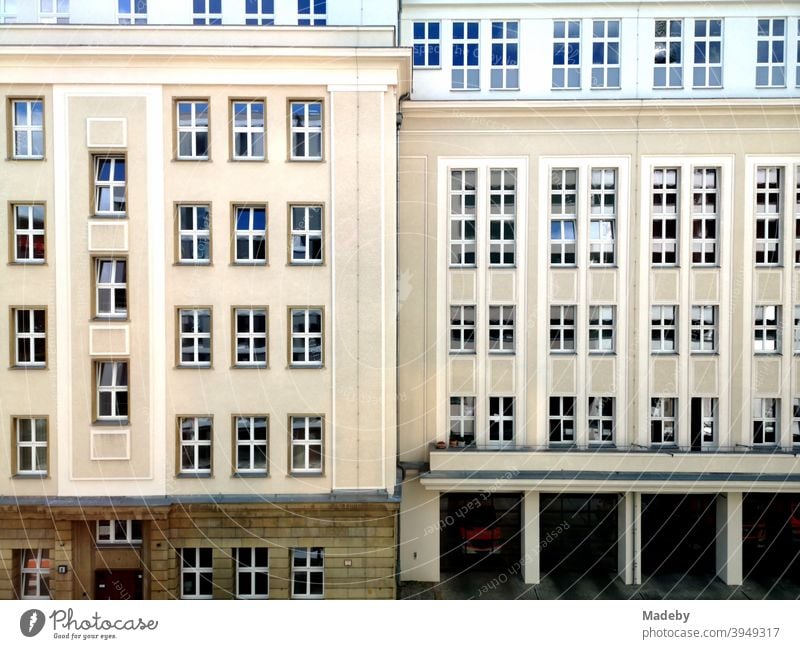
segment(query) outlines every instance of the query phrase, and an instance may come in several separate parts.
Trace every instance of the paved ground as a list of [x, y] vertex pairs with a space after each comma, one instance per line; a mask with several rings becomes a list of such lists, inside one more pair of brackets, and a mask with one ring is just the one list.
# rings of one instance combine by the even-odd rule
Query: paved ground
[[747, 579], [744, 585], [739, 587], [727, 586], [713, 576], [676, 575], [663, 575], [646, 579], [642, 586], [626, 586], [611, 575], [595, 574], [583, 575], [562, 572], [545, 576], [537, 586], [525, 586], [519, 574], [494, 571], [467, 571], [460, 573], [443, 574], [441, 583], [404, 582], [398, 592], [398, 599], [435, 599], [450, 600], [479, 599], [640, 599], [649, 600], [674, 599], [800, 599], [800, 581], [787, 579]]

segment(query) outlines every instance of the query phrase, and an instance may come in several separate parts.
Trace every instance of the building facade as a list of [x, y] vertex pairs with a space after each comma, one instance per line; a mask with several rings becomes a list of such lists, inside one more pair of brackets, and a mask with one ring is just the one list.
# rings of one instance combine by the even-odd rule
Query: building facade
[[796, 6], [778, 2], [641, 3], [471, 2], [447, 4], [410, 0], [402, 4], [401, 45], [413, 48], [413, 92], [403, 107], [400, 162], [399, 451], [404, 473], [399, 572], [404, 580], [434, 581], [463, 571], [511, 569], [531, 585], [553, 574], [600, 575], [635, 585], [660, 572], [695, 573], [736, 585], [770, 564], [779, 576], [794, 565], [800, 531], [800, 465], [799, 300], [800, 136], [800, 23]]
[[[408, 92], [409, 53], [395, 49], [393, 27], [222, 26], [217, 28], [16, 25], [0, 27], [2, 76], [0, 194], [7, 213], [1, 248], [6, 252], [0, 295], [7, 313], [0, 331], [9, 341], [0, 398], [3, 444], [0, 484], [0, 596], [4, 598], [392, 598], [395, 593], [396, 511], [395, 258], [396, 224], [396, 116], [399, 97]], [[149, 3], [153, 12], [166, 7], [188, 11], [192, 3]], [[73, 0], [75, 23], [90, 3]], [[17, 3], [19, 23], [31, 3]]]

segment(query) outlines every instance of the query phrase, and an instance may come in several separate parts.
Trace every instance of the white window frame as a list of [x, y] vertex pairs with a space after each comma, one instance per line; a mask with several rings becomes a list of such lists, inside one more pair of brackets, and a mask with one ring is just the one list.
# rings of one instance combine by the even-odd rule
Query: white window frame
[[[119, 519], [107, 519], [96, 521], [95, 534], [95, 542], [99, 545], [103, 544], [108, 545], [142, 545], [143, 541], [141, 521], [129, 519], [125, 520]], [[122, 536], [118, 538], [117, 531], [117, 524], [121, 524], [124, 528], [124, 532]]]
[[[236, 451], [235, 464], [235, 474], [267, 476], [269, 472], [269, 417], [265, 415], [254, 416], [244, 415], [235, 415], [233, 421]], [[265, 464], [263, 468], [255, 466], [256, 451], [257, 447], [263, 447], [264, 451]], [[239, 452], [245, 448], [249, 449], [249, 459], [248, 466], [243, 467]], [[259, 429], [263, 429], [264, 439], [256, 436]], [[263, 422], [263, 427], [255, 425]], [[241, 433], [247, 434], [243, 439]]]
[[[548, 204], [550, 213], [549, 234], [549, 266], [573, 267], [577, 266], [578, 218], [578, 194], [579, 170], [575, 168], [553, 168], [550, 173], [551, 179]], [[554, 228], [558, 230], [558, 238], [553, 238]], [[572, 237], [568, 236], [570, 227], [572, 228]], [[555, 198], [558, 202], [558, 207], [554, 208]], [[569, 198], [573, 199], [572, 206], [569, 205]]]
[[795, 86], [800, 88], [800, 18], [798, 18], [796, 22], [797, 33], [796, 52], [797, 50], [796, 61]]
[[489, 189], [489, 267], [514, 267], [516, 262], [516, 233], [517, 173], [516, 169], [493, 169], [489, 171], [490, 184]]
[[616, 399], [612, 396], [588, 396], [587, 419], [588, 444], [592, 446], [607, 445], [614, 445], [616, 437]]
[[[412, 46], [414, 54], [422, 48], [424, 64], [419, 64], [415, 61], [413, 65], [414, 69], [437, 69], [441, 68], [441, 45], [442, 25], [441, 21], [435, 20], [414, 20], [412, 23]], [[438, 37], [431, 37], [430, 30], [431, 25], [437, 25], [439, 32]], [[423, 33], [423, 38], [416, 37], [415, 30], [417, 25], [422, 25]], [[430, 61], [432, 50], [436, 53], [438, 60], [435, 64]]]
[[756, 305], [754, 309], [753, 342], [754, 354], [780, 354], [782, 350], [782, 310], [781, 305]]
[[[314, 474], [323, 475], [325, 463], [324, 448], [324, 418], [320, 415], [290, 415], [289, 430], [291, 443], [290, 452], [290, 474]], [[311, 467], [312, 449], [318, 447], [320, 467]], [[303, 465], [295, 465], [295, 448], [303, 448]], [[319, 427], [319, 439], [312, 438], [311, 433], [312, 429]], [[296, 430], [302, 432], [302, 437], [296, 438], [294, 434]], [[296, 422], [302, 423], [302, 427], [295, 427]]]
[[[234, 308], [234, 365], [238, 367], [267, 367], [269, 359], [268, 342], [268, 335], [269, 321], [267, 308]], [[255, 357], [259, 341], [263, 341], [264, 359], [260, 360]], [[264, 322], [264, 331], [257, 331], [255, 321], [258, 316], [263, 316]], [[240, 328], [240, 321], [241, 317], [246, 317], [248, 322], [248, 330], [243, 332]], [[241, 345], [246, 345], [247, 360], [240, 359]]]
[[[681, 169], [676, 167], [657, 167], [652, 170], [651, 191], [651, 262], [653, 266], [678, 266], [680, 261], [679, 249], [680, 233], [680, 191]], [[674, 236], [668, 236], [670, 229], [674, 229]], [[674, 211], [670, 209], [674, 201]], [[658, 230], [660, 230], [660, 236], [656, 236]], [[670, 180], [674, 175], [674, 183]]]
[[[594, 19], [592, 23], [592, 50], [591, 73], [591, 89], [619, 89], [621, 81], [621, 21], [617, 19]], [[602, 62], [594, 62], [594, 50], [597, 43], [602, 45], [603, 58]], [[610, 35], [614, 24], [616, 28], [616, 36]], [[597, 27], [602, 25], [602, 35], [597, 34]], [[611, 58], [616, 58], [616, 63], [609, 62]], [[616, 57], [614, 57], [614, 46], [616, 46]], [[616, 76], [616, 82], [614, 82], [613, 76]]]
[[[678, 353], [679, 334], [678, 317], [679, 306], [675, 305], [652, 305], [650, 309], [650, 350], [651, 354], [674, 354]], [[670, 332], [672, 341], [670, 344]]]
[[[12, 145], [13, 159], [39, 160], [44, 159], [45, 146], [44, 137], [44, 101], [40, 98], [21, 98], [11, 100], [12, 122]], [[17, 122], [17, 104], [26, 104], [25, 112], [26, 122], [21, 124]], [[35, 105], [37, 105], [41, 116], [41, 124], [35, 124], [33, 118]], [[23, 152], [18, 146], [20, 134], [24, 134], [25, 147]], [[41, 154], [34, 153], [35, 145], [38, 141], [41, 150]]]
[[[449, 233], [450, 267], [477, 267], [477, 169], [451, 169], [449, 173]], [[471, 223], [472, 229], [472, 238], [468, 234], [468, 227]], [[471, 254], [473, 261], [468, 261]], [[458, 237], [453, 236], [457, 230]]]
[[755, 266], [780, 266], [782, 262], [783, 213], [784, 205], [783, 193], [785, 184], [785, 168], [780, 166], [758, 166], [756, 170], [755, 245]]
[[[13, 310], [14, 344], [14, 366], [27, 368], [42, 367], [47, 366], [47, 314], [46, 309], [38, 308], [15, 308]], [[35, 321], [37, 314], [41, 314], [44, 325], [43, 330], [37, 331]], [[20, 343], [24, 346], [27, 352], [29, 360], [22, 360], [20, 356]], [[28, 327], [21, 327], [21, 319], [27, 313]], [[43, 352], [41, 360], [36, 360], [36, 353], [39, 346]]]
[[[234, 217], [233, 263], [237, 265], [268, 265], [268, 214], [266, 205], [236, 205], [233, 207]], [[257, 210], [263, 212], [264, 229], [256, 229], [255, 224]], [[244, 258], [239, 256], [239, 242], [247, 242], [247, 254]], [[247, 218], [247, 226], [244, 230], [239, 228], [240, 216]], [[263, 256], [257, 255], [259, 251], [259, 238], [262, 243], [260, 249]]]
[[476, 354], [476, 305], [450, 305], [450, 333], [449, 354]]
[[[653, 89], [678, 89], [683, 88], [683, 19], [655, 19], [654, 24], [654, 56]], [[664, 35], [658, 35], [659, 23], [663, 23]], [[677, 61], [673, 61], [673, 51], [677, 45]], [[678, 35], [674, 35], [672, 27], [677, 24]], [[658, 62], [659, 53], [663, 53], [664, 62]], [[663, 75], [663, 83], [657, 78], [661, 71]]]
[[[470, 20], [453, 20], [452, 24], [451, 81], [451, 91], [475, 91], [480, 90], [480, 56], [480, 21]], [[476, 63], [471, 64], [469, 53], [473, 48], [477, 48]], [[463, 63], [457, 66], [456, 62], [457, 48], [460, 48]], [[461, 25], [463, 37], [456, 37], [456, 25]], [[472, 25], [477, 29], [477, 35], [473, 37], [468, 36]]]
[[[236, 590], [236, 598], [242, 600], [269, 599], [269, 549], [262, 547], [241, 547], [233, 549], [233, 560], [235, 568]], [[266, 593], [256, 593], [257, 575], [262, 575], [266, 577]], [[249, 583], [250, 595], [241, 593], [242, 586], [245, 582]], [[259, 562], [259, 555], [263, 552], [266, 560], [263, 564]]]
[[[290, 367], [322, 367], [324, 362], [324, 311], [320, 308], [290, 308], [289, 318], [290, 338]], [[294, 331], [294, 314], [303, 314], [304, 327], [302, 331]], [[313, 312], [319, 314], [320, 324], [320, 331], [311, 331], [311, 316]], [[303, 341], [303, 358], [298, 360], [294, 358], [295, 341]], [[317, 360], [311, 359], [313, 346], [312, 341], [319, 339], [320, 358]]]
[[[778, 446], [780, 439], [780, 398], [757, 398], [753, 399], [752, 424], [752, 438], [751, 442], [754, 447], [770, 446]], [[767, 440], [767, 431], [772, 428], [772, 440]], [[762, 441], [756, 441], [757, 433], [758, 428], [762, 437]]]
[[[177, 142], [176, 143], [176, 160], [210, 160], [210, 102], [206, 100], [179, 99], [175, 101]], [[181, 124], [181, 108], [184, 104], [189, 106], [189, 124]], [[181, 135], [189, 136], [190, 148], [189, 153], [183, 153], [181, 149]], [[202, 134], [206, 135], [206, 152], [201, 154], [198, 138]], [[205, 126], [200, 123], [198, 115], [203, 113], [197, 109], [201, 106], [205, 106]]]
[[[49, 451], [48, 447], [49, 437], [49, 423], [47, 417], [15, 417], [14, 421], [16, 449], [16, 475], [48, 476]], [[30, 451], [30, 461], [26, 463], [22, 462], [23, 448]], [[43, 422], [43, 435], [44, 439], [40, 439], [39, 422]], [[23, 433], [23, 422], [27, 423], [27, 433]], [[44, 449], [44, 458], [39, 458], [39, 452]], [[22, 439], [29, 436], [31, 439]]]
[[0, 24], [11, 24], [16, 23], [16, 16], [17, 0], [0, 0]]
[[[263, 26], [274, 25], [275, 18], [274, 5], [274, 0], [245, 0], [245, 25], [259, 25]], [[249, 11], [250, 8], [254, 3], [256, 11]], [[271, 12], [268, 7], [272, 8]]]
[[700, 404], [701, 410], [701, 447], [711, 448], [717, 444], [718, 434], [718, 399], [713, 397], [703, 397]]
[[[239, 161], [266, 160], [266, 102], [262, 100], [231, 100], [232, 159]], [[238, 138], [241, 134], [245, 136], [246, 150], [243, 154], [238, 152]], [[261, 106], [262, 125], [255, 124], [254, 106]], [[237, 124], [239, 116], [244, 116], [244, 124]], [[243, 107], [243, 113], [238, 111], [236, 107]], [[261, 151], [257, 153], [259, 142]]]
[[[320, 265], [324, 263], [324, 210], [322, 204], [310, 205], [291, 204], [290, 209], [291, 227], [290, 260], [291, 265]], [[312, 210], [318, 211], [319, 229], [311, 228]], [[311, 257], [311, 242], [319, 242], [319, 258]], [[300, 249], [303, 253], [303, 257], [297, 256], [298, 249], [295, 244], [300, 244]]]
[[800, 398], [793, 398], [792, 403], [792, 446], [800, 446]]
[[[322, 100], [308, 101], [292, 100], [290, 104], [290, 161], [319, 161], [323, 159], [324, 141], [324, 108]], [[309, 124], [311, 113], [310, 108], [313, 104], [319, 107], [319, 126]], [[302, 106], [302, 124], [295, 124], [294, 115], [298, 106]], [[304, 153], [301, 155], [297, 153], [296, 139], [297, 135], [301, 138]], [[319, 152], [312, 151], [311, 144], [317, 140], [319, 146]]]
[[[177, 207], [178, 229], [178, 242], [177, 246], [178, 262], [184, 265], [210, 265], [212, 256], [211, 225], [211, 213], [209, 205], [201, 205], [182, 204]], [[192, 257], [183, 257], [183, 241], [191, 242], [192, 252]], [[186, 229], [182, 227], [184, 214], [191, 215], [192, 229]], [[200, 216], [202, 210], [207, 217], [208, 227], [203, 229], [199, 228]], [[200, 256], [203, 241], [207, 252], [206, 257], [202, 258]]]
[[[704, 19], [698, 18], [693, 20], [693, 53], [692, 76], [692, 87], [697, 89], [708, 88], [723, 88], [723, 66], [724, 62], [723, 41], [725, 32], [723, 19], [719, 18], [711, 19]], [[709, 54], [712, 44], [719, 44], [719, 61], [709, 61]], [[711, 28], [715, 23], [719, 23], [719, 35], [711, 35]], [[712, 71], [717, 71], [719, 75], [719, 83], [713, 83]], [[703, 35], [697, 35], [699, 25], [703, 25]], [[704, 61], [700, 61], [699, 48], [702, 47]], [[698, 74], [702, 74], [702, 82], [698, 84]]]
[[703, 354], [716, 353], [718, 350], [719, 320], [719, 310], [717, 305], [691, 305], [691, 311], [690, 334], [690, 349], [693, 354]]
[[[298, 0], [297, 8], [298, 10], [298, 26], [325, 26], [327, 23], [327, 0], [308, 0], [309, 6], [309, 13], [301, 13], [300, 0]], [[322, 10], [317, 12], [318, 4], [321, 5]]]
[[[14, 204], [13, 209], [13, 257], [14, 263], [25, 264], [44, 264], [46, 260], [46, 239], [45, 222], [46, 214], [44, 204]], [[19, 256], [19, 241], [24, 238], [27, 242], [28, 257]], [[36, 239], [41, 237], [42, 245], [42, 257], [36, 257]], [[42, 228], [35, 227], [37, 212], [41, 215]], [[21, 221], [25, 227], [19, 227]]]
[[488, 344], [487, 348], [489, 354], [513, 354], [515, 351], [515, 332], [516, 310], [515, 306], [511, 305], [489, 305], [488, 310], [489, 314], [488, 331]]
[[[794, 170], [795, 176], [794, 201], [795, 239], [794, 243], [795, 249], [795, 266], [800, 265], [800, 165], [797, 165]], [[798, 54], [800, 60], [800, 51], [799, 49]], [[800, 23], [798, 26], [800, 30]], [[798, 44], [800, 48], [800, 41]]]
[[[213, 470], [213, 459], [214, 422], [212, 416], [178, 416], [178, 430], [180, 446], [179, 473], [185, 475], [211, 475]], [[208, 449], [209, 466], [200, 468], [201, 454], [201, 449]], [[208, 438], [201, 437], [201, 431], [208, 431]]]
[[44, 24], [69, 24], [70, 20], [69, 0], [40, 0], [37, 4], [39, 19], [39, 23]]
[[616, 305], [590, 305], [588, 316], [588, 345], [587, 349], [590, 354], [611, 354], [615, 353], [616, 347]]
[[[492, 20], [491, 25], [490, 55], [491, 59], [490, 72], [490, 90], [519, 90], [519, 67], [520, 41], [519, 34], [520, 22], [516, 20]], [[509, 63], [510, 57], [509, 50], [516, 45], [516, 63]], [[498, 63], [495, 54], [495, 49], [499, 46], [502, 60]], [[495, 37], [495, 26], [499, 26], [502, 36]], [[499, 73], [501, 83], [495, 83]]]
[[[306, 547], [304, 548], [291, 548], [290, 558], [291, 562], [291, 599], [324, 599], [325, 586], [324, 569], [324, 549], [320, 547]], [[322, 592], [311, 594], [311, 574], [317, 574], [321, 575], [321, 580]], [[300, 592], [296, 590], [295, 577], [302, 572], [306, 575], [306, 587], [304, 592]], [[322, 565], [313, 565], [316, 563], [311, 560], [318, 557]], [[299, 556], [298, 552], [304, 552], [304, 557]], [[300, 562], [301, 557], [304, 561]]]
[[614, 168], [591, 168], [590, 173], [591, 180], [590, 189], [589, 259], [590, 266], [614, 266], [616, 262], [616, 236], [618, 201], [617, 186], [618, 170]]
[[[651, 446], [677, 446], [678, 440], [678, 399], [674, 397], [651, 397], [650, 402], [649, 424], [650, 432], [650, 442]], [[660, 435], [659, 439], [654, 439], [654, 435], [656, 430], [655, 425], [659, 425]], [[671, 441], [666, 432], [671, 429]], [[667, 410], [671, 410], [671, 414], [667, 414]]]
[[[100, 217], [124, 217], [127, 212], [127, 160], [121, 156], [99, 155], [94, 157], [94, 215]], [[109, 164], [109, 180], [100, 180], [101, 165], [106, 162]], [[107, 192], [109, 200], [109, 209], [103, 209], [101, 205], [102, 201], [101, 196]], [[120, 180], [115, 179], [117, 168], [121, 162], [124, 178]], [[120, 201], [122, 209], [115, 209]], [[117, 199], [121, 191], [122, 200]]]
[[[581, 20], [553, 20], [553, 48], [551, 80], [551, 90], [581, 90]], [[570, 46], [577, 47], [577, 62], [570, 63]], [[563, 57], [564, 63], [555, 63], [556, 56], [560, 53]], [[572, 27], [576, 28], [576, 33], [571, 31]], [[559, 76], [560, 83], [556, 83]], [[564, 36], [558, 36], [561, 32]]]
[[[490, 445], [497, 446], [510, 446], [514, 445], [516, 434], [515, 415], [516, 405], [514, 396], [506, 396], [490, 395], [488, 398], [489, 403], [488, 414], [488, 431], [487, 436]], [[510, 438], [507, 437], [506, 425], [510, 422]]]
[[452, 443], [453, 440], [464, 442], [465, 445], [471, 445], [475, 443], [476, 435], [476, 413], [475, 406], [476, 398], [472, 396], [451, 395], [449, 402], [449, 439]]
[[[95, 318], [126, 319], [128, 316], [128, 306], [129, 302], [128, 289], [128, 268], [127, 259], [119, 258], [104, 258], [94, 259], [95, 297]], [[109, 293], [109, 311], [101, 311], [101, 295], [104, 291]], [[111, 264], [110, 281], [106, 282], [102, 281], [103, 269], [106, 264]], [[125, 308], [118, 308], [117, 298], [119, 290], [124, 291]], [[126, 281], [119, 281], [120, 272]]]
[[223, 25], [222, 2], [224, 0], [218, 0], [219, 4], [219, 11], [212, 11], [211, 3], [215, 0], [201, 0], [203, 3], [203, 11], [198, 12], [194, 10], [194, 2], [197, 0], [193, 0], [192, 5], [192, 25]]
[[794, 355], [800, 354], [800, 305], [794, 305], [793, 322], [793, 343], [792, 350]]
[[[787, 27], [787, 22], [785, 18], [758, 18], [757, 23], [757, 42], [756, 75], [755, 88], [781, 88], [786, 87]], [[759, 83], [759, 77], [761, 73], [766, 73], [766, 83]], [[766, 48], [766, 60], [763, 60], [761, 49], [763, 44]], [[776, 34], [777, 30], [783, 33]], [[776, 29], [780, 24], [780, 30]]]
[[[574, 354], [577, 350], [577, 331], [576, 327], [577, 305], [550, 305], [549, 310], [549, 325], [548, 329], [549, 339], [549, 353], [561, 353]], [[571, 342], [568, 334], [571, 334]]]
[[[96, 374], [95, 383], [97, 408], [96, 417], [99, 422], [119, 422], [123, 423], [127, 421], [130, 413], [129, 387], [130, 381], [128, 361], [97, 361], [95, 370]], [[101, 409], [101, 394], [110, 394], [111, 413], [104, 414]], [[111, 365], [111, 381], [109, 385], [100, 385], [105, 365]], [[125, 394], [128, 412], [124, 413], [118, 412], [117, 395]], [[120, 376], [123, 367], [127, 381], [123, 383]]]
[[[213, 552], [212, 548], [190, 548], [184, 547], [178, 549], [180, 567], [181, 599], [213, 599]], [[193, 592], [188, 592], [185, 590], [186, 582], [185, 577], [188, 575], [194, 575], [194, 579], [195, 587]], [[201, 594], [201, 582], [203, 577], [207, 577], [212, 593]], [[192, 553], [194, 557], [193, 562], [194, 565], [187, 565], [187, 553]]]
[[[52, 560], [49, 555], [51, 550], [41, 548], [35, 549], [26, 549], [20, 550], [21, 565], [20, 568], [20, 599], [25, 600], [51, 600], [50, 583], [50, 566]], [[26, 590], [27, 582], [29, 578], [33, 578], [36, 585], [35, 594], [29, 595]], [[43, 580], [47, 592], [43, 592], [42, 585]], [[33, 568], [28, 565], [31, 560], [34, 564]]]
[[[178, 352], [179, 366], [198, 367], [211, 367], [213, 356], [213, 314], [211, 308], [178, 308], [178, 325], [179, 329]], [[208, 340], [209, 354], [209, 361], [200, 360], [201, 350], [201, 340]], [[192, 340], [192, 358], [188, 360], [184, 359], [184, 340]], [[207, 332], [200, 331], [200, 316], [208, 316], [209, 328]], [[184, 317], [191, 317], [191, 330], [184, 331]]]
[[575, 444], [576, 438], [576, 397], [571, 395], [551, 395], [548, 399], [548, 445], [552, 446], [571, 445]]
[[124, 0], [117, 0], [117, 23], [120, 25], [145, 25], [148, 23], [147, 10], [147, 0], [127, 0], [129, 6], [128, 10], [124, 10], [121, 4]]
[[[692, 171], [692, 266], [717, 266], [719, 262], [719, 221], [720, 197], [719, 181], [721, 177], [721, 169], [717, 167], [694, 167]], [[709, 235], [709, 230], [713, 230], [713, 236]]]

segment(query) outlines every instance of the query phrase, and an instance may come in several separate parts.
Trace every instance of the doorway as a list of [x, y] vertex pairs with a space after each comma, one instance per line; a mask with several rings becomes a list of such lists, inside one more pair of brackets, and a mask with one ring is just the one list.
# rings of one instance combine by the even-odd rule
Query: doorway
[[143, 574], [141, 570], [97, 570], [95, 574], [95, 582], [96, 586], [95, 599], [100, 600], [143, 600]]

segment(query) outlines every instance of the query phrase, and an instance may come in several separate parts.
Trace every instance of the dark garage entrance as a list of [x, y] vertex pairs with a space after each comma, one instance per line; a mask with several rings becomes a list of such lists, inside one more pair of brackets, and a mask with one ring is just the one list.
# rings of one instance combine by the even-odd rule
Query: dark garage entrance
[[743, 500], [742, 522], [743, 558], [743, 576], [746, 581], [756, 581], [768, 589], [782, 581], [798, 581], [800, 572], [800, 494], [745, 494]]
[[441, 569], [446, 572], [460, 572], [466, 570], [502, 570], [519, 562], [521, 555], [521, 493], [491, 493], [486, 492], [466, 493], [443, 494], [440, 501], [440, 525]]
[[558, 574], [581, 576], [593, 575], [611, 579], [615, 578], [617, 566], [617, 508], [618, 496], [614, 494], [542, 494], [540, 498], [540, 539], [542, 576]]
[[715, 573], [716, 503], [714, 495], [652, 495], [642, 494], [641, 532], [642, 572], [645, 576], [672, 574], [706, 576], [714, 577]]

